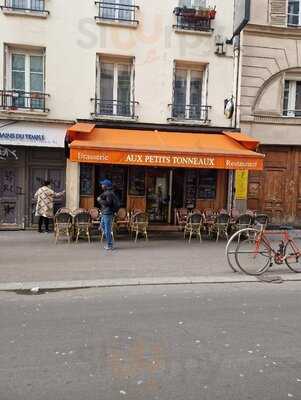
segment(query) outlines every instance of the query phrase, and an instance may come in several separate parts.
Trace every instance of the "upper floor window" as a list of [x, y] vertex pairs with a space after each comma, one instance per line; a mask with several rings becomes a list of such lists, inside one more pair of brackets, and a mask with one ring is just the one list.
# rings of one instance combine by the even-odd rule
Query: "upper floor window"
[[5, 3], [3, 8], [10, 9], [18, 11], [24, 11], [41, 12], [45, 12], [45, 0], [5, 0]]
[[291, 25], [296, 26], [300, 25], [301, 17], [301, 13], [300, 15], [301, 9], [300, 4], [300, 0], [289, 0], [288, 3], [288, 22], [287, 20], [288, 25]]
[[44, 68], [44, 56], [43, 51], [25, 51], [22, 49], [9, 49], [6, 53], [6, 85], [5, 89], [1, 91], [1, 102], [0, 106], [3, 108], [19, 109], [36, 110], [46, 111], [45, 103], [46, 93], [45, 95]]
[[114, 116], [135, 118], [135, 106], [133, 86], [133, 64], [132, 60], [111, 60], [101, 59], [98, 68], [97, 97], [95, 100], [95, 115], [100, 116]]
[[208, 110], [209, 108], [206, 103], [206, 70], [204, 67], [196, 68], [197, 67], [188, 68], [177, 66], [175, 70], [174, 85], [174, 94], [172, 108], [172, 119], [181, 120], [196, 120], [204, 122], [208, 122]]
[[139, 7], [134, 4], [134, 0], [107, 0], [109, 1], [103, 0], [105, 1], [97, 1], [96, 3], [99, 8], [99, 12], [96, 18], [99, 20], [108, 21], [112, 21], [134, 23], [139, 23], [136, 19], [136, 11]]
[[289, 80], [285, 80], [284, 92], [283, 113], [284, 116], [293, 117], [301, 117], [301, 81]]
[[199, 8], [206, 7], [207, 0], [180, 0], [179, 2], [179, 6], [181, 7], [194, 8]]

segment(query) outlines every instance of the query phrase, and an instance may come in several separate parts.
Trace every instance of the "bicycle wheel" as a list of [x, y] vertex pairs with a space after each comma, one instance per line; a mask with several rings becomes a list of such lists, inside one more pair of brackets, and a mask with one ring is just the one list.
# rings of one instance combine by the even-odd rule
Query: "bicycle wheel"
[[254, 229], [250, 228], [245, 228], [234, 233], [230, 238], [227, 244], [226, 249], [226, 255], [228, 263], [233, 272], [238, 272], [238, 266], [237, 268], [235, 257], [236, 251], [240, 241], [243, 240], [250, 235], [254, 235]]
[[301, 254], [299, 245], [300, 241], [300, 238], [298, 244], [295, 239], [294, 241], [290, 240], [288, 241], [285, 247], [285, 257], [286, 255], [285, 261], [288, 268], [297, 273], [301, 273]]
[[253, 231], [247, 239], [240, 242], [237, 248], [235, 256], [236, 262], [240, 269], [245, 273], [249, 275], [257, 276], [263, 274], [271, 265], [271, 261], [272, 257], [271, 252], [271, 248], [267, 245], [258, 236], [259, 232], [256, 230]]

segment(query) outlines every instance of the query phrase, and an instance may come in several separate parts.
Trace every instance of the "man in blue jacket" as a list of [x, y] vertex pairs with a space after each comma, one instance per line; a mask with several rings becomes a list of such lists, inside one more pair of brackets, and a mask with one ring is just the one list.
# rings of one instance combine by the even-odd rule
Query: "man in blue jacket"
[[113, 191], [113, 186], [111, 181], [107, 179], [100, 182], [101, 186], [102, 186], [103, 192], [98, 198], [98, 202], [100, 203], [102, 210], [101, 226], [107, 243], [105, 247], [106, 250], [113, 250], [112, 226], [114, 214], [119, 210], [116, 208], [119, 208], [117, 204], [119, 201]]

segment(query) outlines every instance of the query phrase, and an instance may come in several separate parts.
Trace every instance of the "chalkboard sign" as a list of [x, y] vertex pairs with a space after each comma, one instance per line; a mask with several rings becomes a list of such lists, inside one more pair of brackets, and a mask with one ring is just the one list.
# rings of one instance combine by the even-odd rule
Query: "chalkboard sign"
[[81, 196], [93, 196], [94, 194], [93, 173], [93, 165], [91, 165], [81, 164], [80, 169], [80, 192]]
[[130, 168], [129, 177], [129, 195], [136, 196], [145, 196], [145, 170], [142, 168]]
[[185, 207], [189, 208], [193, 208], [196, 206], [197, 188], [197, 171], [195, 170], [187, 170], [185, 176], [185, 190], [184, 194], [185, 202]]
[[206, 200], [207, 199], [214, 199], [216, 198], [217, 176], [217, 171], [215, 170], [200, 170], [199, 173], [198, 194], [198, 198]]

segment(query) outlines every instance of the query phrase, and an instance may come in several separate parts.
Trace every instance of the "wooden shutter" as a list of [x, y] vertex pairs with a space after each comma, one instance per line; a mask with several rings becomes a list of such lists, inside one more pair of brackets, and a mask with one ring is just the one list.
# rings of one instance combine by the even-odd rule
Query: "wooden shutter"
[[270, 24], [276, 26], [287, 26], [287, 19], [288, 1], [286, 0], [270, 0]]

